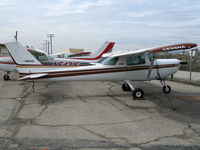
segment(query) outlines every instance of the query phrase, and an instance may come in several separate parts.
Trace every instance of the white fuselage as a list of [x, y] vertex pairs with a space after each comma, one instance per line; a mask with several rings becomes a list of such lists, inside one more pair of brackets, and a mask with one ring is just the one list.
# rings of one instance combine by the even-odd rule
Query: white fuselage
[[[33, 72], [38, 71], [48, 70], [52, 70], [60, 68], [75, 67], [86, 66], [91, 65], [90, 63], [93, 61], [89, 60], [84, 60], [72, 59], [58, 58], [54, 58], [54, 59], [46, 61], [41, 61], [42, 65], [31, 69], [33, 69]], [[18, 72], [16, 66], [19, 66], [27, 68], [27, 66], [25, 65], [18, 65], [13, 61], [11, 57], [7, 56], [9, 57], [0, 57], [0, 70], [8, 72]]]
[[16, 64], [14, 62], [11, 57], [7, 56], [9, 57], [0, 57], [0, 70], [8, 72], [17, 72], [16, 68]]
[[177, 72], [179, 68], [180, 64], [180, 61], [176, 59], [157, 59], [157, 62], [154, 62], [150, 77], [147, 77], [148, 72], [149, 70], [150, 64], [148, 63], [140, 65], [133, 65], [129, 66], [125, 64], [120, 65], [118, 64], [114, 66], [112, 65], [96, 64], [91, 66], [79, 67], [74, 68], [70, 67], [69, 68], [57, 71], [53, 70], [40, 71], [40, 69], [37, 70], [36, 68], [24, 68], [20, 66], [16, 67], [21, 71], [20, 76], [22, 77], [30, 74], [30, 70], [31, 71], [33, 75], [35, 70], [35, 74], [48, 73], [48, 76], [41, 78], [42, 80], [61, 81], [67, 80], [74, 81], [120, 81], [125, 80], [144, 81], [159, 78], [158, 73], [159, 72], [161, 78], [164, 78], [168, 76]]

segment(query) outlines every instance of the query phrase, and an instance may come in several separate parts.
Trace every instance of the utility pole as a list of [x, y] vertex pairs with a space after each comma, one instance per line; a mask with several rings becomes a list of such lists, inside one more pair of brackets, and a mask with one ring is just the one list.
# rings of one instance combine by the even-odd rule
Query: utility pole
[[14, 37], [17, 42], [18, 40], [18, 32], [17, 30]]
[[50, 39], [50, 46], [51, 50], [50, 53], [52, 54], [53, 53], [52, 44], [52, 38], [55, 37], [55, 34], [47, 34], [47, 37], [51, 38]]
[[48, 40], [44, 40], [45, 44], [45, 52], [48, 53]]
[[48, 56], [50, 54], [49, 50], [49, 46], [50, 42], [48, 40], [47, 42], [47, 50]]

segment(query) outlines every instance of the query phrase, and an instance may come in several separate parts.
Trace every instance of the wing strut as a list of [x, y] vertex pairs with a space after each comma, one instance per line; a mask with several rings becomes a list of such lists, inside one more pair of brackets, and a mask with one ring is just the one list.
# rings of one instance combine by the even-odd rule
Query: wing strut
[[152, 57], [151, 63], [149, 67], [149, 70], [147, 76], [147, 80], [150, 80], [151, 73], [153, 68], [154, 60], [156, 60], [155, 54], [153, 54], [153, 59]]

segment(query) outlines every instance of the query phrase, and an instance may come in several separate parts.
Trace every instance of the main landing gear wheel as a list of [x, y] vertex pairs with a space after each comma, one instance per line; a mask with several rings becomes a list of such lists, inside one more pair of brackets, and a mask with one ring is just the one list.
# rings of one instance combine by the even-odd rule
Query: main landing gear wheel
[[10, 80], [10, 78], [8, 74], [5, 74], [3, 77], [3, 78], [5, 81]]
[[144, 94], [143, 90], [139, 88], [137, 88], [132, 91], [132, 96], [135, 98], [143, 98]]
[[163, 92], [166, 93], [170, 93], [171, 91], [171, 87], [168, 85], [164, 85], [163, 88]]
[[131, 90], [130, 86], [126, 83], [123, 83], [122, 86], [122, 90], [125, 91], [130, 91]]

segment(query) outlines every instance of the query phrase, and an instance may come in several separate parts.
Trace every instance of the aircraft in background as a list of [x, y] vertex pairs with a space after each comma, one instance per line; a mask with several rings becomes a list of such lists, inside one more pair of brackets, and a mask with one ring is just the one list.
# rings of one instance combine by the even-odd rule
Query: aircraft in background
[[79, 67], [58, 68], [58, 67], [53, 70], [49, 67], [45, 68], [41, 68], [42, 64], [27, 51], [20, 43], [16, 42], [12, 42], [8, 43], [5, 43], [5, 49], [6, 47], [17, 64], [16, 67], [18, 72], [20, 76], [19, 80], [32, 80], [61, 81], [67, 81], [65, 80], [73, 81], [124, 81], [121, 88], [125, 91], [131, 91], [134, 98], [143, 98], [144, 94], [143, 90], [139, 88], [135, 88], [131, 82], [132, 81], [148, 81], [156, 79], [161, 81], [163, 88], [163, 92], [170, 93], [171, 87], [164, 82], [164, 80], [167, 76], [175, 74], [179, 69], [181, 61], [177, 59], [156, 59], [156, 52], [163, 52], [176, 50], [191, 49], [197, 46], [197, 44], [191, 43], [185, 43], [165, 46], [131, 51], [119, 52], [115, 52], [104, 54], [102, 58], [95, 64], [89, 66]]
[[[50, 55], [51, 57], [56, 58], [65, 58], [69, 59], [67, 58], [76, 59], [87, 60], [91, 60], [91, 62], [95, 62], [99, 60], [102, 56], [104, 54], [112, 51], [113, 50], [109, 48], [105, 48], [105, 44], [109, 43], [111, 42], [106, 41], [108, 42], [106, 42], [95, 52], [94, 53], [90, 52], [80, 52], [76, 53], [64, 52], [55, 53]], [[114, 42], [111, 43], [114, 44]]]
[[[51, 70], [53, 69], [71, 67], [83, 66], [92, 65], [89, 63], [93, 63], [97, 61], [101, 58], [103, 54], [108, 52], [111, 51], [114, 46], [115, 43], [113, 42], [105, 42], [97, 51], [95, 54], [90, 57], [88, 57], [88, 59], [84, 57], [84, 59], [81, 59], [81, 57], [77, 58], [67, 58], [69, 59], [63, 58], [53, 58], [46, 53], [40, 50], [39, 50], [28, 48], [27, 49], [29, 53], [41, 64], [40, 67], [41, 70], [46, 68]], [[7, 57], [0, 57], [0, 69], [8, 73], [3, 76], [4, 80], [9, 80], [9, 72], [17, 72], [16, 65], [18, 64], [12, 59], [13, 58], [9, 56]], [[0, 44], [1, 46], [1, 48], [5, 48], [3, 44]], [[25, 49], [26, 49], [26, 48], [22, 48]], [[22, 54], [23, 56], [23, 53]]]

